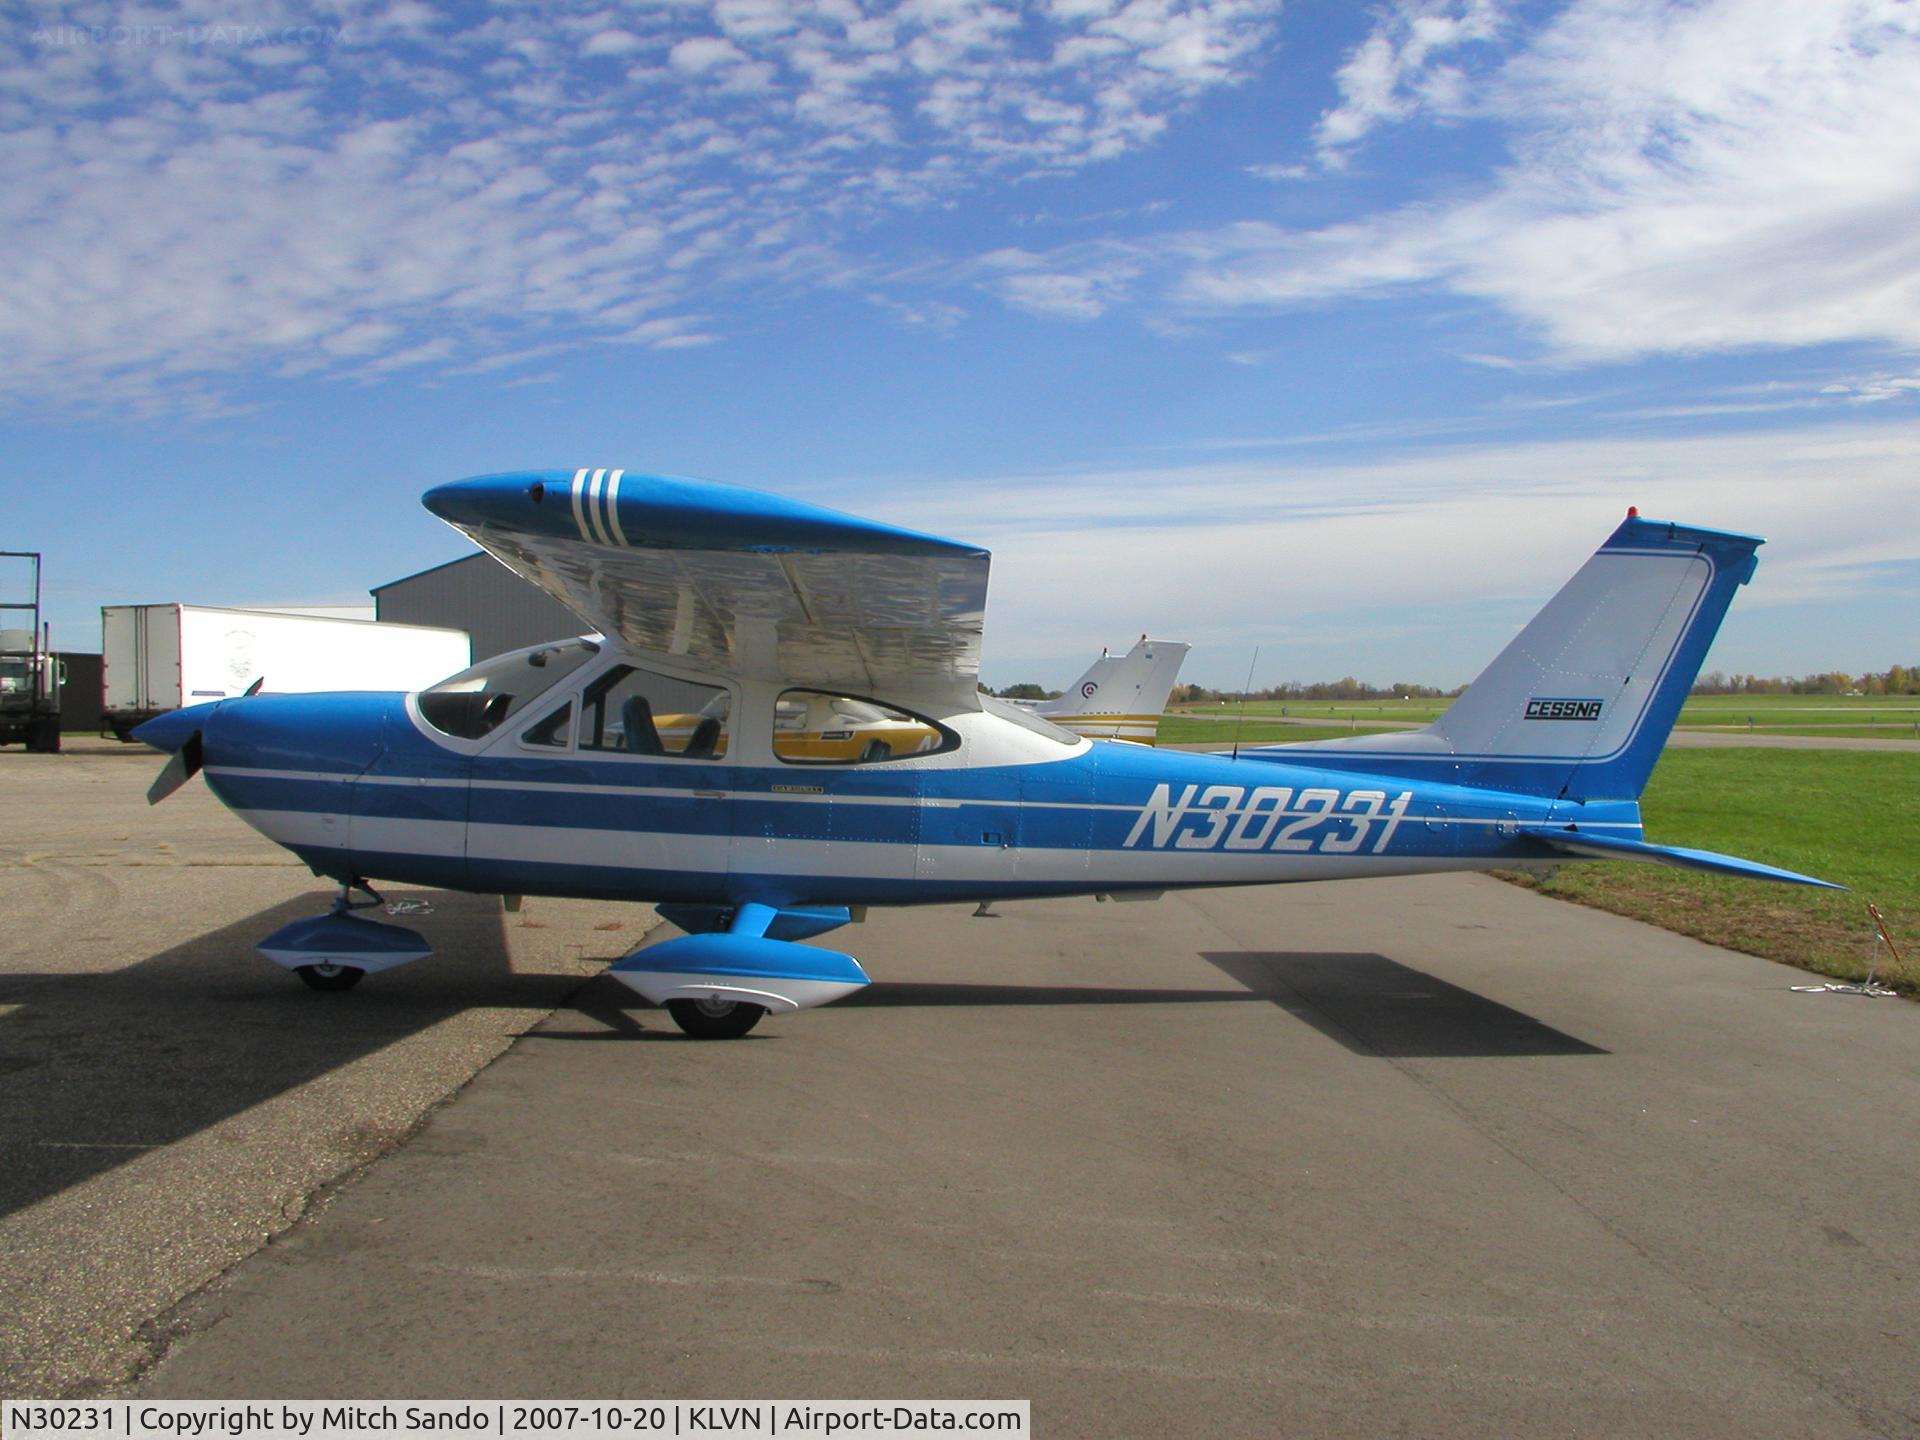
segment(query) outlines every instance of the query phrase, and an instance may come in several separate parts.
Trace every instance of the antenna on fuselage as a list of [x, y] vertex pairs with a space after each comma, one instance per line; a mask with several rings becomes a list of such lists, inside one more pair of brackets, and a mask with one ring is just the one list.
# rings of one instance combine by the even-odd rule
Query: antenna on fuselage
[[1230, 758], [1237, 759], [1248, 699], [1259, 655], [1259, 647], [1255, 646], [1250, 664], [1247, 679], [1242, 692], [1239, 709], [1236, 719], [1236, 729]]

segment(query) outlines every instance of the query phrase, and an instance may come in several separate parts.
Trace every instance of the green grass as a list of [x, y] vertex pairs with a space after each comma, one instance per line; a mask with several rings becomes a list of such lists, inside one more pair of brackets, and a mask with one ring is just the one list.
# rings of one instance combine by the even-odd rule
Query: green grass
[[1757, 727], [1886, 724], [1910, 726], [1920, 720], [1920, 696], [1759, 695], [1755, 696], [1693, 696], [1684, 705], [1679, 723], [1686, 726], [1745, 727], [1750, 718]]
[[1849, 885], [1851, 894], [1739, 880], [1638, 864], [1568, 864], [1548, 878], [1508, 876], [1545, 893], [1637, 918], [1713, 943], [1844, 979], [1861, 979], [1875, 947], [1866, 902], [1878, 904], [1907, 963], [1891, 972], [1881, 949], [1882, 976], [1910, 994], [1920, 994], [1920, 794], [1920, 756], [1856, 751], [1728, 749], [1666, 751], [1642, 800], [1648, 838], [1658, 843], [1721, 851]]
[[[1893, 739], [1920, 739], [1920, 723], [1886, 724], [1875, 725], [1788, 725], [1756, 726], [1750, 733], [1744, 726], [1727, 728], [1711, 727], [1717, 733], [1795, 736], [1830, 739], [1840, 738]], [[1708, 731], [1709, 727], [1687, 727], [1696, 730]]]
[[[1866, 902], [1878, 903], [1907, 962], [1892, 972], [1881, 948], [1882, 975], [1909, 994], [1920, 995], [1920, 758], [1908, 752], [1730, 748], [1667, 750], [1642, 801], [1649, 840], [1747, 857], [1847, 885], [1849, 893], [1767, 884], [1631, 863], [1562, 865], [1551, 877], [1508, 876], [1548, 894], [1641, 919], [1705, 941], [1844, 979], [1862, 979], [1875, 948]], [[1233, 702], [1179, 707], [1160, 722], [1162, 744], [1231, 739], [1237, 726], [1243, 743], [1269, 744], [1378, 732], [1384, 725], [1429, 722], [1446, 708], [1446, 700], [1248, 703], [1243, 709]], [[1693, 696], [1682, 711], [1681, 726], [1738, 733], [1754, 720], [1754, 733], [1883, 738], [1909, 737], [1920, 718], [1920, 696]], [[1284, 708], [1287, 718], [1322, 722], [1311, 726], [1273, 724]]]
[[[1754, 735], [1808, 735], [1870, 739], [1908, 739], [1920, 734], [1920, 695], [1695, 695], [1679, 713], [1681, 730], [1720, 730], [1745, 733], [1751, 717]], [[1171, 708], [1166, 714], [1203, 722], [1243, 717], [1249, 723], [1283, 716], [1292, 720], [1318, 720], [1324, 724], [1356, 724], [1381, 730], [1432, 723], [1453, 701], [1249, 701], [1244, 708], [1234, 701]], [[1183, 733], [1183, 738], [1169, 744], [1208, 738], [1208, 732]]]

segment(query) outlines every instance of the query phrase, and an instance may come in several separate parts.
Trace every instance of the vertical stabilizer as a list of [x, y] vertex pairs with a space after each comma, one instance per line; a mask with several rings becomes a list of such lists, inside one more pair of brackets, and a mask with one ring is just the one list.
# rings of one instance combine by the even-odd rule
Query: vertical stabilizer
[[1091, 738], [1122, 738], [1152, 743], [1161, 716], [1190, 646], [1179, 642], [1152, 641], [1145, 634], [1124, 657], [1113, 657], [1105, 653], [1058, 699], [1037, 704], [1034, 711], [1057, 724]]
[[1269, 758], [1369, 769], [1571, 800], [1638, 799], [1735, 592], [1753, 573], [1758, 538], [1641, 519], [1632, 511], [1611, 537], [1437, 721], [1419, 731], [1265, 750]]

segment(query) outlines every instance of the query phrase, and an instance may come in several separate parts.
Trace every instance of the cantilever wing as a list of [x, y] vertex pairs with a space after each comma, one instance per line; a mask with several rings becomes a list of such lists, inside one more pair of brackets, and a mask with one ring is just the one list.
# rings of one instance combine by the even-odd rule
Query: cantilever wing
[[990, 557], [986, 550], [739, 487], [685, 478], [585, 469], [489, 475], [442, 485], [424, 496], [427, 508], [574, 611], [586, 624], [638, 651], [685, 660], [755, 678], [839, 688], [856, 693], [906, 693], [974, 704]]

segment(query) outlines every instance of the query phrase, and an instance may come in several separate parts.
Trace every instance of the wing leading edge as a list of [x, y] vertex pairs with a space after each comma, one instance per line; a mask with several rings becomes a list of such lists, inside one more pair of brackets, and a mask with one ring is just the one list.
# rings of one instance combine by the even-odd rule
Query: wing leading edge
[[496, 474], [453, 482], [427, 492], [426, 508], [578, 614], [586, 624], [640, 651], [714, 667], [751, 677], [870, 693], [883, 689], [974, 704], [990, 557], [984, 549], [752, 490], [708, 481], [597, 469]]

